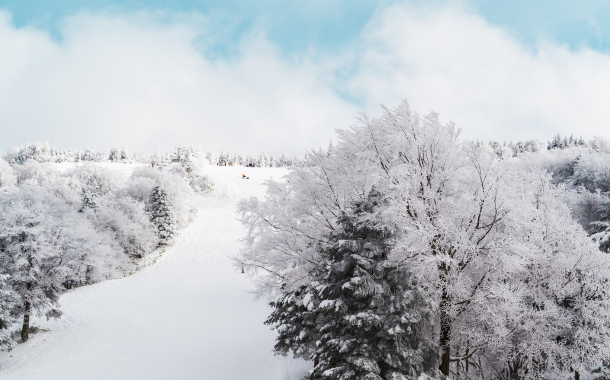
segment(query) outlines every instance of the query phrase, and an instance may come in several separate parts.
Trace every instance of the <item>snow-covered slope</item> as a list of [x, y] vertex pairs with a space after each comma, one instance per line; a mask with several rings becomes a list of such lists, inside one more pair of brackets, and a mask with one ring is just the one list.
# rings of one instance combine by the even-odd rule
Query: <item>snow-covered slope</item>
[[[33, 324], [51, 330], [33, 335], [27, 343], [18, 345], [13, 352], [0, 354], [0, 379], [58, 380], [79, 379], [197, 379], [213, 380], [244, 379], [279, 380], [298, 379], [312, 366], [308, 363], [273, 356], [274, 332], [262, 323], [270, 311], [265, 301], [256, 301], [247, 291], [250, 287], [249, 279], [233, 267], [229, 257], [239, 250], [238, 238], [244, 234], [235, 214], [235, 206], [240, 197], [264, 196], [263, 181], [271, 177], [278, 179], [286, 172], [282, 169], [211, 167], [210, 174], [218, 184], [215, 191], [197, 199], [198, 212], [192, 223], [180, 233], [173, 246], [167, 248], [155, 264], [123, 279], [104, 282], [65, 293], [60, 300], [65, 316], [58, 322], [35, 318]], [[249, 180], [241, 180], [241, 173], [251, 176]]]

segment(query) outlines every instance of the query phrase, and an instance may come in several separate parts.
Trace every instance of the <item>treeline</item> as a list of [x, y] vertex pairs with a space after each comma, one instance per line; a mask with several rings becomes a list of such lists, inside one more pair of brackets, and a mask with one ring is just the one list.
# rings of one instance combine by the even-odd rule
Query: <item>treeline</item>
[[608, 202], [610, 155], [599, 146], [577, 143], [545, 150], [542, 144], [523, 144], [524, 150], [515, 154], [514, 147], [477, 142], [460, 142], [454, 125], [441, 125], [435, 113], [419, 117], [405, 102], [393, 110], [385, 109], [380, 120], [362, 116], [356, 126], [339, 132], [340, 142], [330, 152], [311, 152], [305, 163], [294, 168], [283, 181], [269, 181], [265, 200], [251, 199], [241, 201], [237, 210], [246, 230], [243, 249], [235, 261], [257, 275], [257, 293], [272, 297], [272, 312], [267, 321], [277, 332], [275, 352], [312, 360], [316, 364], [305, 379], [499, 379], [583, 378], [600, 369], [610, 356], [610, 293], [606, 290], [610, 279], [610, 257], [599, 248], [607, 250]]
[[293, 156], [285, 154], [276, 159], [273, 155], [269, 156], [264, 152], [258, 156], [254, 156], [250, 154], [244, 156], [241, 154], [221, 151], [219, 155], [209, 151], [206, 155], [206, 159], [211, 165], [228, 166], [236, 165], [250, 167], [290, 167], [302, 164], [304, 161], [299, 155]]
[[2, 158], [10, 164], [20, 164], [29, 161], [60, 163], [65, 162], [107, 162], [130, 163], [145, 163], [153, 166], [164, 165], [174, 162], [180, 162], [190, 156], [204, 157], [210, 165], [229, 166], [235, 165], [257, 167], [289, 167], [297, 165], [304, 160], [298, 155], [292, 156], [284, 154], [278, 158], [263, 152], [259, 155], [245, 155], [222, 150], [218, 155], [211, 151], [203, 154], [201, 149], [190, 147], [178, 147], [171, 151], [161, 153], [157, 151], [151, 155], [140, 151], [130, 154], [126, 147], [116, 147], [96, 151], [92, 148], [87, 148], [83, 150], [69, 148], [65, 150], [61, 150], [46, 142], [35, 142], [15, 147], [10, 147], [6, 153], [2, 154]]
[[175, 234], [190, 221], [193, 195], [209, 187], [204, 169], [207, 164], [201, 157], [189, 154], [189, 158], [162, 168], [140, 165], [127, 176], [124, 172], [94, 163], [86, 163], [67, 170], [61, 170], [61, 165], [42, 163], [35, 159], [17, 160], [11, 165], [6, 161], [0, 159], [0, 350], [10, 350], [16, 345], [8, 328], [14, 323], [22, 321], [21, 341], [28, 340], [30, 315], [45, 315], [51, 319], [62, 316], [58, 301], [62, 291], [108, 279], [121, 277], [135, 269], [139, 259], [171, 242]]

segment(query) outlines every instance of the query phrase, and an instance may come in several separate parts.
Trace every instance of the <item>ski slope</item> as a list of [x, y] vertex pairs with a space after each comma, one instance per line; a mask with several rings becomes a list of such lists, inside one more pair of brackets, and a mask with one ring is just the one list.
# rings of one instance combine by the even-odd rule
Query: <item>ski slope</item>
[[[134, 379], [275, 380], [297, 380], [312, 367], [310, 363], [282, 357], [274, 357], [272, 351], [275, 333], [263, 324], [270, 310], [265, 301], [255, 301], [250, 289], [250, 281], [233, 266], [230, 258], [240, 247], [238, 240], [243, 234], [243, 228], [236, 219], [235, 206], [240, 197], [264, 196], [263, 181], [271, 177], [278, 179], [287, 172], [283, 169], [271, 168], [209, 167], [210, 175], [217, 184], [213, 193], [196, 199], [197, 214], [190, 225], [179, 234], [176, 240], [155, 263], [126, 278], [104, 282], [67, 292], [61, 298], [62, 309], [66, 314], [58, 321], [47, 321], [43, 318], [34, 318], [33, 325], [51, 330], [33, 335], [28, 342], [18, 345], [11, 353], [0, 353], [0, 380]], [[249, 180], [241, 180], [241, 173], [251, 176]]]

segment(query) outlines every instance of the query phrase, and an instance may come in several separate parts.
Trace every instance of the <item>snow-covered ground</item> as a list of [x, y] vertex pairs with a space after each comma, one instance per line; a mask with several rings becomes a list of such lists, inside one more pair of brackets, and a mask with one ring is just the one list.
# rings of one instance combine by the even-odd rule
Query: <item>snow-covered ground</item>
[[[270, 310], [264, 300], [256, 301], [248, 291], [251, 286], [247, 277], [234, 268], [229, 257], [236, 253], [240, 246], [237, 240], [244, 232], [236, 218], [235, 206], [240, 197], [264, 196], [263, 181], [272, 177], [278, 179], [287, 171], [274, 168], [210, 167], [210, 175], [218, 184], [210, 195], [197, 197], [197, 214], [191, 224], [181, 232], [173, 245], [167, 249], [155, 263], [126, 278], [104, 282], [67, 292], [60, 299], [65, 316], [58, 321], [47, 321], [43, 318], [35, 318], [33, 324], [51, 330], [33, 335], [27, 343], [18, 345], [11, 353], [0, 353], [0, 378], [5, 380], [134, 379], [281, 380], [298, 379], [311, 367], [310, 363], [272, 356], [275, 333], [263, 324]], [[251, 176], [249, 180], [241, 180], [241, 173]]]

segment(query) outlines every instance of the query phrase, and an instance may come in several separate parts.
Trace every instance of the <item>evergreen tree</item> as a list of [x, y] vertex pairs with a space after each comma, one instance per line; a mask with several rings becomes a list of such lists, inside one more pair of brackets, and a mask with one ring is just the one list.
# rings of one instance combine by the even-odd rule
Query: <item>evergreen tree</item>
[[95, 161], [95, 153], [92, 148], [88, 147], [87, 147], [81, 156], [81, 160], [84, 161]]
[[374, 213], [382, 201], [382, 195], [373, 189], [366, 200], [355, 205], [352, 215], [343, 214], [339, 222], [342, 231], [331, 237], [331, 246], [326, 251], [327, 271], [320, 279], [318, 313], [323, 314], [325, 323], [320, 329], [321, 337], [314, 357], [318, 363], [307, 379], [386, 379], [399, 380], [416, 379], [421, 373], [436, 372], [439, 354], [433, 339], [431, 322], [432, 310], [422, 291], [417, 286], [407, 269], [388, 259], [393, 243], [393, 232], [387, 227], [374, 221]]
[[344, 213], [339, 219], [339, 231], [329, 237], [329, 246], [323, 250], [324, 263], [310, 274], [314, 281], [294, 291], [285, 292], [278, 301], [271, 303], [274, 310], [266, 323], [274, 325], [278, 333], [275, 348], [276, 354], [286, 355], [291, 350], [296, 358], [314, 359], [316, 365], [306, 379], [386, 379], [399, 380], [414, 379], [423, 373], [435, 373], [439, 355], [433, 340], [432, 315], [431, 307], [407, 270], [388, 258], [394, 242], [392, 231], [374, 220], [376, 210], [382, 200], [381, 194], [373, 189], [366, 200], [356, 204], [350, 214]]
[[97, 204], [96, 200], [98, 193], [87, 187], [83, 187], [81, 190], [81, 201], [82, 203], [79, 212], [85, 212], [85, 210], [90, 209], [95, 211], [97, 208]]
[[128, 162], [129, 160], [129, 155], [127, 150], [125, 146], [124, 145], [121, 149], [119, 154], [120, 158], [119, 162]]
[[258, 166], [261, 167], [268, 167], [269, 165], [269, 160], [267, 155], [266, 152], [263, 151], [263, 152], [260, 156], [258, 163]]
[[591, 236], [599, 245], [600, 250], [604, 252], [610, 252], [610, 201], [607, 200], [599, 206], [598, 212], [600, 217], [600, 220], [592, 222], [590, 226], [593, 230]]
[[118, 147], [114, 146], [116, 147], [111, 148], [110, 152], [108, 157], [111, 162], [120, 162], [121, 158], [121, 153]]
[[316, 350], [316, 342], [320, 337], [319, 325], [324, 325], [327, 318], [320, 314], [316, 308], [319, 304], [319, 299], [317, 289], [307, 286], [302, 286], [296, 291], [284, 292], [282, 296], [276, 301], [269, 304], [274, 309], [270, 317], [266, 320], [265, 324], [272, 325], [277, 332], [276, 343], [274, 349], [274, 354], [286, 356], [291, 350], [295, 358], [302, 358], [306, 360], [311, 360]]
[[157, 230], [157, 234], [160, 240], [160, 245], [169, 242], [173, 238], [175, 229], [176, 228], [170, 201], [167, 192], [162, 188], [160, 184], [157, 184], [152, 190], [150, 197], [151, 219]]

